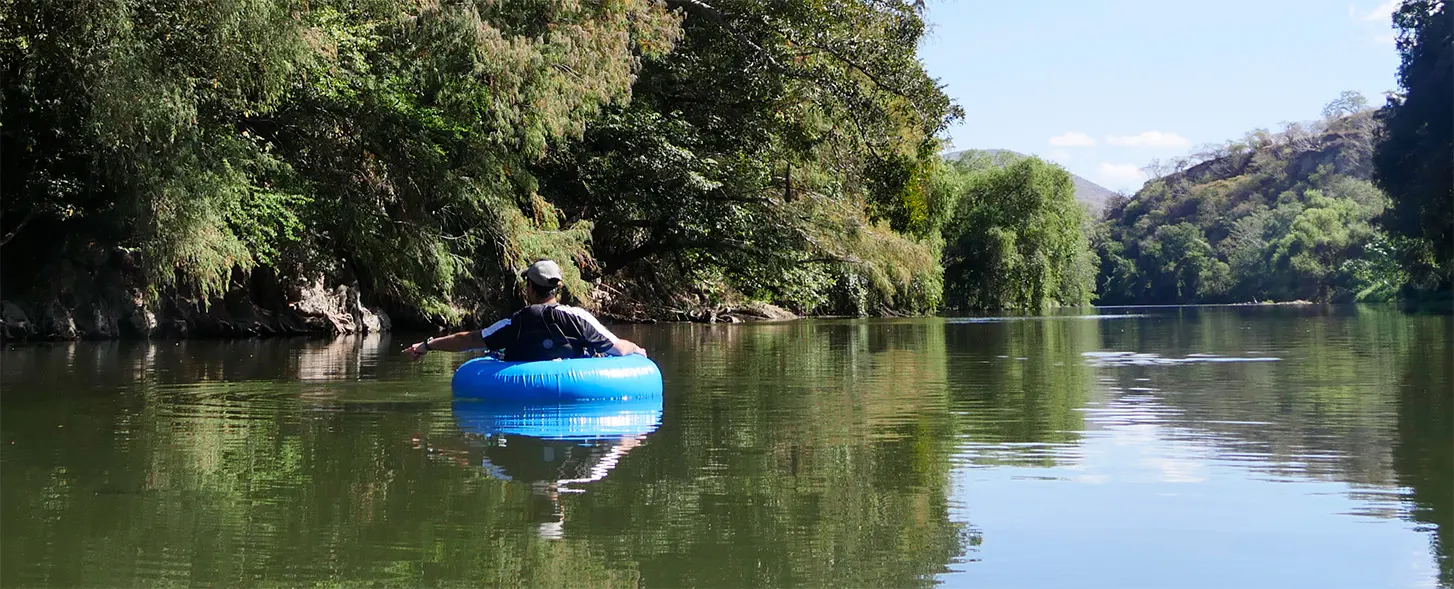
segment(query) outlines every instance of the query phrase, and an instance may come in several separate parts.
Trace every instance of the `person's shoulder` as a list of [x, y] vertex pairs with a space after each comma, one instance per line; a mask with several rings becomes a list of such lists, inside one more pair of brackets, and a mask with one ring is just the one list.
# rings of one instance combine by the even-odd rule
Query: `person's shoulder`
[[601, 332], [609, 338], [614, 340], [614, 335], [590, 312], [582, 308], [564, 305], [559, 305], [557, 308], [561, 313], [591, 328]]
[[576, 326], [575, 329], [584, 335], [604, 343], [617, 341], [618, 338], [591, 313], [584, 309], [560, 304], [557, 309], [560, 314], [568, 322]]
[[504, 329], [513, 325], [511, 316], [499, 320], [492, 324], [482, 329], [480, 333], [481, 337], [487, 337]]
[[596, 320], [595, 316], [585, 309], [567, 305], [558, 305], [557, 309], [565, 313], [585, 319]]

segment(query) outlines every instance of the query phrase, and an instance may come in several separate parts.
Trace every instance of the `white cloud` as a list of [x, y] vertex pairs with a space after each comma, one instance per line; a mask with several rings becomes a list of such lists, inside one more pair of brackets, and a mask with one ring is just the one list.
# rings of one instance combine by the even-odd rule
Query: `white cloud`
[[1118, 187], [1129, 185], [1138, 185], [1147, 179], [1146, 174], [1137, 166], [1130, 164], [1115, 164], [1104, 162], [1098, 168], [1099, 177], [1109, 184], [1114, 184]]
[[1137, 135], [1131, 136], [1121, 136], [1113, 135], [1106, 138], [1108, 143], [1116, 146], [1139, 147], [1188, 147], [1192, 144], [1186, 138], [1174, 133], [1165, 133], [1158, 131], [1146, 131]]
[[1392, 13], [1398, 8], [1401, 0], [1386, 0], [1364, 16], [1362, 20], [1369, 21], [1390, 21]]
[[1053, 146], [1064, 147], [1087, 147], [1095, 145], [1095, 140], [1087, 134], [1073, 131], [1069, 131], [1061, 135], [1049, 138], [1049, 144]]

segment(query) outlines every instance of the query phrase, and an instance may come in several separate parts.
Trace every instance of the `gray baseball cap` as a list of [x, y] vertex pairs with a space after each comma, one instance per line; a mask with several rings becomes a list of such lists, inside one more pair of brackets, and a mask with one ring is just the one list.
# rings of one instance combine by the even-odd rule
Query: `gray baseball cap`
[[546, 259], [542, 259], [529, 266], [521, 275], [524, 278], [528, 278], [530, 281], [542, 286], [556, 286], [564, 279], [560, 268], [555, 261]]

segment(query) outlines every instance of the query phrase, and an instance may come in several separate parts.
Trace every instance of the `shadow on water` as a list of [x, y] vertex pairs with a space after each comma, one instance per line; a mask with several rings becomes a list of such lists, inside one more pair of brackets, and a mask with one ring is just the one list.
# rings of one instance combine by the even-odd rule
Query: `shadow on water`
[[1454, 472], [1454, 392], [1454, 328], [1454, 320], [1445, 315], [1441, 320], [1421, 323], [1408, 336], [1410, 353], [1397, 367], [1401, 376], [1398, 389], [1397, 439], [1393, 449], [1393, 468], [1401, 485], [1411, 489], [1414, 505], [1413, 518], [1429, 525], [1436, 539], [1433, 547], [1440, 566], [1440, 580], [1445, 586], [1454, 587]]

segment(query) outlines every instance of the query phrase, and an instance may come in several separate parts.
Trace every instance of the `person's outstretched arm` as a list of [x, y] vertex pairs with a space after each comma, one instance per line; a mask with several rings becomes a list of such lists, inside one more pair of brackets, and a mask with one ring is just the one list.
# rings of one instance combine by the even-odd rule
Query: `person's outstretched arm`
[[440, 337], [432, 338], [410, 345], [404, 349], [403, 353], [410, 354], [413, 359], [417, 359], [430, 351], [436, 351], [457, 352], [474, 349], [485, 348], [486, 344], [479, 330], [471, 330]]

